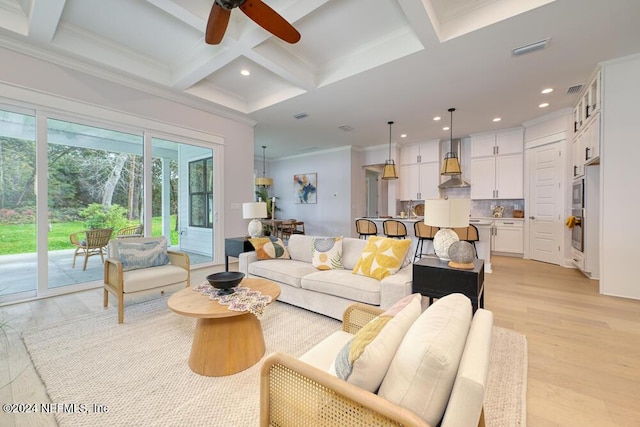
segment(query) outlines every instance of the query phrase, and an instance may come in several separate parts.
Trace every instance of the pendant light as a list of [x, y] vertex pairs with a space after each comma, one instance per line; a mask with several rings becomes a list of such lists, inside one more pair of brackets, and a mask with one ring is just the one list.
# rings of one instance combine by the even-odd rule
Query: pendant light
[[446, 155], [444, 159], [441, 171], [441, 175], [451, 176], [452, 175], [461, 175], [461, 170], [459, 160], [457, 156], [457, 153], [453, 152], [453, 136], [452, 138], [453, 130], [453, 113], [455, 110], [455, 108], [449, 108], [448, 110], [451, 116], [450, 131], [450, 151]]
[[263, 153], [263, 170], [262, 177], [259, 177], [255, 179], [255, 185], [258, 186], [263, 186], [267, 187], [273, 185], [273, 179], [271, 178], [265, 177], [265, 166], [266, 162], [265, 153], [266, 146], [262, 145]]
[[382, 179], [385, 180], [391, 180], [398, 179], [397, 169], [394, 161], [391, 157], [391, 127], [394, 122], [392, 121], [388, 121], [389, 129], [389, 157], [384, 166], [383, 170]]

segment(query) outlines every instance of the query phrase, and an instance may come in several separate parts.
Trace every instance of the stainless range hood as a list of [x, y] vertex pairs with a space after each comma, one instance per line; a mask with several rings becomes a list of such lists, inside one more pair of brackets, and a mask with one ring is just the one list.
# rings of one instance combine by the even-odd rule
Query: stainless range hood
[[[454, 175], [448, 180], [438, 186], [439, 189], [460, 188], [469, 188], [470, 184], [463, 180], [461, 174], [457, 175]], [[450, 143], [451, 145], [450, 152], [457, 154], [458, 159], [460, 159], [461, 149], [461, 139], [452, 139]]]

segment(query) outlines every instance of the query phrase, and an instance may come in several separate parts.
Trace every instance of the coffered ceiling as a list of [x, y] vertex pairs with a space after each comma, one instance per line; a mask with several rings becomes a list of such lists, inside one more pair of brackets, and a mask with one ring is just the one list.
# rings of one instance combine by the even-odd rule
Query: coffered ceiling
[[[226, 114], [256, 119], [256, 147], [267, 145], [267, 157], [271, 158], [346, 145], [365, 147], [388, 143], [388, 120], [395, 120], [393, 140], [402, 144], [450, 136], [441, 128], [449, 122], [447, 108], [455, 106], [454, 137], [518, 125], [553, 110], [571, 106], [578, 96], [566, 94], [569, 87], [585, 83], [599, 62], [640, 51], [640, 3], [636, 0], [323, 0], [264, 0], [297, 28], [303, 38], [293, 46], [272, 36], [236, 9], [232, 10], [229, 26], [221, 44], [214, 46], [204, 43], [204, 31], [213, 0], [0, 0], [0, 46], [128, 84], [153, 88]], [[549, 38], [547, 48], [518, 57], [511, 55], [514, 48]], [[539, 93], [544, 87], [554, 87], [554, 93], [544, 96]], [[550, 103], [545, 111], [537, 107], [543, 101]], [[444, 118], [438, 123], [431, 119], [438, 114]], [[242, 69], [250, 71], [249, 77], [239, 74]], [[499, 123], [492, 122], [493, 117], [502, 117]], [[303, 112], [306, 118], [293, 118]]]

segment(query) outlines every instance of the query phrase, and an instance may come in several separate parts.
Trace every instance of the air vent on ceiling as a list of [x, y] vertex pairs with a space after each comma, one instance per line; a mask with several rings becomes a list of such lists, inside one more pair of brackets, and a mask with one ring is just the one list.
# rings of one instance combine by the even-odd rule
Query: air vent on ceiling
[[341, 125], [343, 126], [339, 126], [339, 130], [340, 129], [346, 132], [349, 132], [354, 130], [354, 128], [348, 125]]
[[294, 115], [293, 117], [297, 119], [300, 119], [308, 117], [309, 114], [305, 112], [301, 112]]
[[583, 86], [583, 85], [579, 84], [581, 85], [575, 85], [571, 87], [567, 90], [567, 94], [575, 94], [580, 92]]
[[550, 38], [542, 40], [526, 45], [516, 48], [511, 51], [514, 56], [519, 56], [525, 54], [547, 47], [550, 40]]

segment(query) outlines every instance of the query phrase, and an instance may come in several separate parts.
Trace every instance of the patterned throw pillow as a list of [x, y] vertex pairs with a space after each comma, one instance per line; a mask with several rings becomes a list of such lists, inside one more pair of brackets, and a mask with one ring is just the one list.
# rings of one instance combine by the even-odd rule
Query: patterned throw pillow
[[267, 237], [262, 238], [254, 238], [248, 239], [253, 246], [256, 252], [258, 260], [275, 259], [290, 259], [290, 256], [284, 244], [281, 239], [272, 240]]
[[342, 237], [330, 238], [314, 238], [312, 244], [312, 265], [320, 270], [341, 269], [343, 268], [342, 257]]
[[152, 241], [132, 243], [119, 242], [118, 255], [124, 271], [153, 267], [164, 265], [169, 263], [167, 251], [167, 244], [166, 240], [162, 239], [157, 241]]
[[355, 334], [353, 338], [343, 347], [336, 357], [335, 366], [336, 375], [350, 383], [372, 392], [376, 392], [383, 380], [399, 345], [406, 333], [421, 313], [421, 294], [413, 294], [403, 298], [382, 314], [372, 320]]
[[360, 257], [353, 270], [353, 273], [381, 280], [385, 277], [396, 273], [401, 268], [403, 260], [411, 244], [411, 240], [405, 239], [395, 239], [376, 236], [371, 236], [367, 241], [367, 243]]

